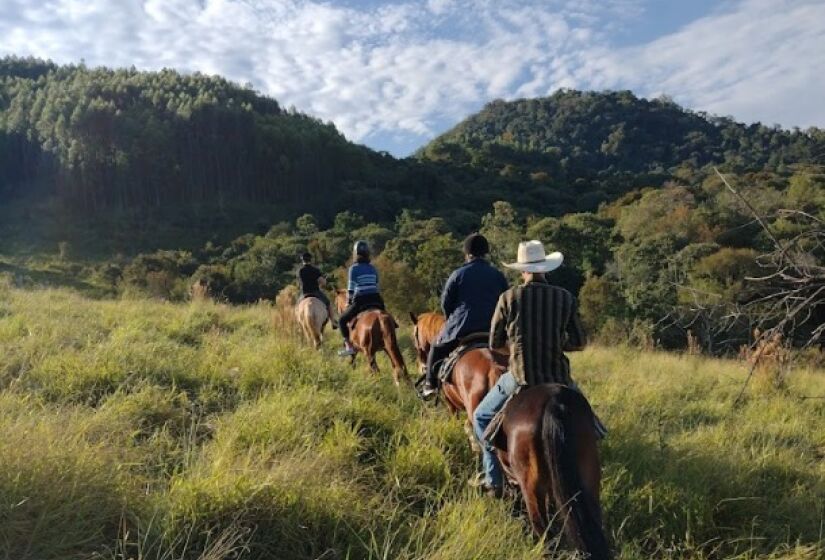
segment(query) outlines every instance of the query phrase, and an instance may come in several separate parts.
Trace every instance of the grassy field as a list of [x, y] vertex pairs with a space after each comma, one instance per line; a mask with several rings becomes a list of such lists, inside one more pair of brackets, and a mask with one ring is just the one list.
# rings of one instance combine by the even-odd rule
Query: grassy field
[[[0, 559], [172, 559], [267, 558], [298, 559], [536, 559], [545, 557], [543, 543], [535, 543], [511, 504], [473, 495], [465, 483], [476, 467], [459, 420], [417, 401], [410, 391], [394, 389], [385, 359], [381, 378], [371, 377], [362, 366], [352, 371], [334, 357], [332, 340], [319, 354], [305, 347], [267, 305], [235, 308], [207, 303], [180, 305], [144, 300], [90, 300], [70, 290], [18, 290], [0, 282]], [[574, 373], [612, 433], [603, 445], [604, 471], [603, 504], [619, 558], [755, 558], [815, 559], [825, 555], [825, 398], [825, 385], [825, 372], [794, 370], [781, 390], [757, 376], [740, 408], [730, 406], [748, 371], [741, 363], [626, 349], [594, 348], [573, 357]]]

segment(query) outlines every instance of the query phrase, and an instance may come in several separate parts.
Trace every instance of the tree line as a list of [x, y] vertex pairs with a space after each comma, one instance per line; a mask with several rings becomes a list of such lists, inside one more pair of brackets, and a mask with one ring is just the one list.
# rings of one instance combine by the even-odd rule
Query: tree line
[[[593, 212], [571, 213], [557, 218], [521, 214], [510, 202], [498, 201], [481, 217], [479, 230], [490, 239], [494, 264], [513, 260], [519, 240], [537, 238], [565, 254], [565, 265], [549, 279], [576, 294], [589, 332], [609, 342], [632, 341], [638, 344], [674, 348], [684, 347], [692, 336], [708, 353], [728, 353], [751, 341], [754, 328], [766, 329], [782, 320], [781, 314], [766, 315], [767, 306], [749, 305], [779, 285], [749, 280], [773, 272], [759, 257], [772, 250], [773, 239], [794, 240], [806, 225], [781, 211], [789, 207], [801, 208], [809, 215], [825, 222], [825, 174], [811, 168], [801, 168], [788, 177], [763, 173], [732, 176], [752, 206], [766, 217], [769, 233], [755, 222], [749, 208], [729, 192], [718, 177], [708, 177], [697, 185], [673, 185], [636, 191]], [[202, 281], [216, 298], [239, 303], [274, 298], [280, 290], [294, 282], [299, 254], [308, 250], [335, 285], [342, 287], [353, 240], [366, 239], [374, 250], [389, 308], [401, 316], [408, 311], [437, 310], [439, 295], [449, 273], [462, 262], [461, 239], [468, 232], [456, 229], [447, 220], [404, 209], [391, 224], [370, 222], [349, 210], [338, 214], [329, 228], [322, 229], [314, 216], [305, 213], [294, 221], [275, 224], [263, 235], [244, 235], [221, 247], [211, 243], [194, 252], [161, 252], [139, 256], [124, 268], [122, 289], [135, 288], [166, 297], [185, 299], [191, 284]], [[825, 320], [825, 303], [813, 301], [805, 320], [786, 330], [800, 343]], [[810, 257], [822, 264], [825, 260], [822, 245], [811, 247]]]

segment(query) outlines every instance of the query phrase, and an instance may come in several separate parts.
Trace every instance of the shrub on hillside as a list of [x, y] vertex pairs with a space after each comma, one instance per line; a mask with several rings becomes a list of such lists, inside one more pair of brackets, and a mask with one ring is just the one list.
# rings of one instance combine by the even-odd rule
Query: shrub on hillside
[[134, 289], [147, 293], [152, 296], [166, 299], [181, 300], [185, 299], [189, 290], [187, 279], [196, 271], [198, 264], [190, 252], [182, 251], [158, 251], [154, 253], [139, 255], [123, 269], [123, 282], [127, 289]]

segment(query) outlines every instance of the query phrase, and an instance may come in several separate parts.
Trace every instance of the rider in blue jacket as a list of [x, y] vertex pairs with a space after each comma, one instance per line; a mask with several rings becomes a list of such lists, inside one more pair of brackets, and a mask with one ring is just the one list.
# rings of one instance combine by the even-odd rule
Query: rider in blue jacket
[[453, 272], [447, 281], [441, 297], [442, 309], [447, 320], [435, 342], [431, 347], [427, 364], [426, 379], [421, 391], [422, 397], [427, 398], [436, 393], [438, 384], [437, 371], [440, 364], [458, 346], [461, 339], [471, 334], [489, 332], [491, 322], [499, 296], [509, 287], [505, 276], [484, 258], [490, 253], [489, 243], [483, 235], [476, 233], [467, 237], [464, 242], [465, 264]]
[[364, 310], [376, 308], [384, 311], [385, 307], [378, 286], [378, 273], [375, 267], [370, 263], [370, 250], [366, 241], [357, 241], [353, 247], [354, 257], [354, 262], [349, 269], [348, 276], [348, 299], [349, 305], [339, 318], [338, 322], [341, 333], [344, 339], [345, 348], [338, 353], [342, 356], [351, 356], [356, 352], [350, 341], [349, 322]]

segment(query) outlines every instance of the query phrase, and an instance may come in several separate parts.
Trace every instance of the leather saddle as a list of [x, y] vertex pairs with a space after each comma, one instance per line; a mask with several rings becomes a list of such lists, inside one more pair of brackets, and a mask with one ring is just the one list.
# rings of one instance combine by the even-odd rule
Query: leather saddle
[[440, 365], [438, 374], [439, 380], [443, 383], [451, 379], [452, 373], [456, 364], [463, 355], [472, 350], [488, 348], [489, 340], [489, 333], [472, 333], [460, 339], [458, 345]]

